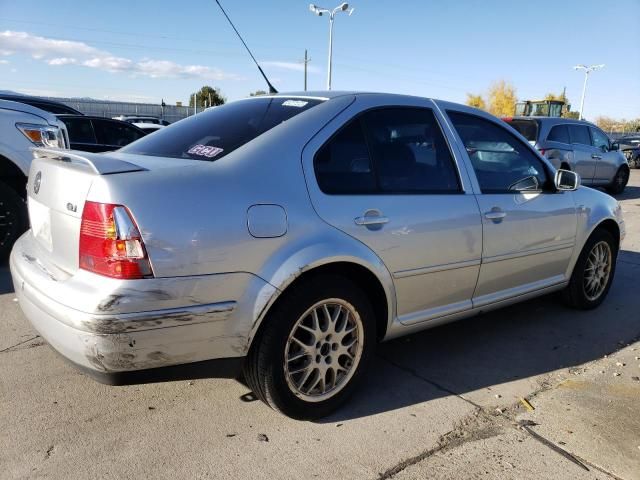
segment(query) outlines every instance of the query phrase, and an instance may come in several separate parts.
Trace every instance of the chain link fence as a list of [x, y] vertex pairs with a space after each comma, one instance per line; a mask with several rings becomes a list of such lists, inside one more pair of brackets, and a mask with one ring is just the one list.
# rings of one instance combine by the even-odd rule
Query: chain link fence
[[164, 119], [172, 123], [205, 110], [201, 107], [195, 108], [186, 106], [167, 105], [163, 107], [157, 104], [138, 103], [130, 102], [104, 101], [92, 99], [82, 99], [47, 97], [50, 99], [67, 105], [87, 115], [99, 116], [107, 118], [123, 115], [151, 116]]

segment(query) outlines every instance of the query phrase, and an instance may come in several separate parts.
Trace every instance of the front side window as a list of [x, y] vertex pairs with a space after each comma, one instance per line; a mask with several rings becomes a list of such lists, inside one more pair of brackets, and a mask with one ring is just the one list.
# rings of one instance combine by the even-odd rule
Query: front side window
[[576, 125], [572, 124], [568, 126], [572, 145], [573, 144], [577, 144], [591, 146], [591, 140], [589, 132], [587, 126], [581, 125]]
[[569, 144], [571, 143], [568, 130], [567, 125], [555, 125], [550, 131], [547, 138], [548, 141], [560, 142], [561, 143]]
[[512, 193], [516, 191], [538, 191], [549, 187], [549, 177], [543, 162], [532, 152], [528, 146], [514, 136], [506, 129], [486, 119], [473, 115], [452, 111], [448, 111], [448, 115], [463, 142], [476, 174], [482, 193]]
[[137, 142], [121, 150], [120, 152], [153, 156], [210, 161], [219, 159], [256, 138], [272, 128], [325, 101], [320, 99], [281, 97], [262, 97], [228, 103], [187, 118]]
[[600, 149], [603, 151], [609, 151], [610, 145], [609, 138], [601, 130], [591, 127], [590, 126], [592, 141], [592, 146]]
[[319, 150], [314, 159], [314, 168], [320, 188], [325, 194], [420, 194], [459, 193], [461, 189], [453, 158], [431, 109], [397, 107], [371, 110], [351, 121], [336, 134]]

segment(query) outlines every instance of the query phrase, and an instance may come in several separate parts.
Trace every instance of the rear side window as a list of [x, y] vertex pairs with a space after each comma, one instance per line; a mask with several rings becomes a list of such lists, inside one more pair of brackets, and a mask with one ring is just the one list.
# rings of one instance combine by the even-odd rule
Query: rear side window
[[66, 125], [69, 137], [69, 141], [73, 143], [95, 144], [96, 140], [93, 128], [90, 120], [81, 118], [61, 118]]
[[133, 127], [123, 122], [104, 120], [92, 120], [95, 129], [97, 141], [100, 144], [116, 146], [124, 146], [144, 136], [144, 133]]
[[454, 162], [444, 137], [431, 110], [412, 108], [386, 108], [368, 111], [346, 125], [319, 150], [314, 159], [314, 167], [319, 186], [325, 194], [404, 194], [457, 193], [461, 191]]
[[523, 120], [515, 119], [508, 122], [510, 126], [516, 130], [526, 139], [531, 142], [537, 142], [538, 134], [538, 122], [534, 120]]
[[583, 125], [575, 125], [571, 124], [568, 127], [572, 144], [578, 144], [591, 146], [591, 139], [589, 133], [588, 127]]
[[548, 141], [560, 142], [561, 143], [569, 144], [571, 143], [568, 129], [567, 125], [555, 125], [550, 131], [547, 137]]
[[210, 161], [216, 160], [249, 142], [274, 127], [323, 102], [319, 99], [276, 97], [266, 97], [234, 102], [213, 108], [178, 122], [121, 150], [125, 153]]
[[462, 140], [472, 164], [481, 189], [483, 193], [511, 193], [524, 190], [541, 190], [549, 186], [549, 178], [543, 162], [532, 152], [529, 146], [525, 144], [505, 128], [479, 116], [457, 112], [448, 111], [447, 113]]
[[380, 191], [387, 193], [456, 193], [461, 190], [452, 156], [432, 111], [428, 109], [408, 108], [386, 108], [369, 111], [361, 117], [369, 138], [370, 149], [374, 158]]
[[371, 193], [376, 190], [376, 181], [367, 144], [360, 120], [356, 119], [348, 124], [341, 130], [327, 143], [319, 150], [314, 159], [314, 167], [319, 186], [324, 193], [333, 194], [360, 194]]

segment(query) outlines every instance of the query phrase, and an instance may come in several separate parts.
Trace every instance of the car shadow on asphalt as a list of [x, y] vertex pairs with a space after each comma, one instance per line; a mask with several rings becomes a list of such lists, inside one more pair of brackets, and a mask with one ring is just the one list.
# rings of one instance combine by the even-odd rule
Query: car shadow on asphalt
[[[559, 294], [549, 295], [381, 344], [367, 378], [349, 403], [334, 414], [318, 422], [325, 423], [365, 417], [403, 408], [451, 395], [463, 395], [507, 383], [563, 369], [571, 369], [609, 354], [640, 338], [640, 297], [636, 294], [640, 277], [640, 253], [623, 251], [619, 259], [616, 275], [607, 299], [599, 308], [589, 311], [573, 310], [563, 305]], [[487, 391], [490, 403], [494, 393]]]
[[622, 193], [618, 195], [614, 195], [614, 198], [619, 201], [624, 200], [631, 200], [640, 198], [640, 187], [636, 186], [631, 186], [627, 185]]

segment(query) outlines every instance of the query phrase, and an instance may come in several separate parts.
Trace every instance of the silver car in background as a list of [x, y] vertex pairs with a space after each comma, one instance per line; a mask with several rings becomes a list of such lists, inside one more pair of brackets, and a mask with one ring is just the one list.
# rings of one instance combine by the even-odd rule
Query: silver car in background
[[552, 163], [555, 168], [575, 171], [580, 175], [582, 184], [586, 185], [603, 187], [611, 194], [619, 194], [623, 192], [628, 182], [630, 173], [629, 166], [624, 154], [620, 151], [618, 143], [614, 142], [597, 126], [585, 121], [562, 118], [540, 117], [512, 117], [503, 119], [517, 130], [546, 158]]
[[257, 97], [233, 102], [178, 122], [112, 153], [98, 154], [39, 149], [27, 185], [31, 227], [15, 244], [9, 263], [21, 308], [37, 330], [63, 356], [106, 383], [127, 383], [183, 377], [187, 372], [234, 377], [241, 371], [258, 398], [293, 418], [313, 418], [329, 414], [348, 398], [372, 359], [376, 343], [559, 290], [569, 305], [583, 309], [596, 308], [604, 299], [610, 287], [625, 226], [618, 203], [605, 193], [581, 187], [575, 172], [557, 170], [519, 134], [497, 118], [473, 108], [431, 99], [397, 95], [341, 92], [308, 92]]

